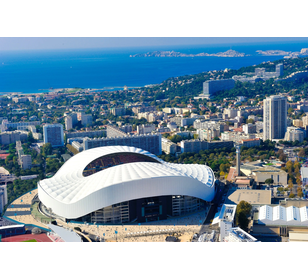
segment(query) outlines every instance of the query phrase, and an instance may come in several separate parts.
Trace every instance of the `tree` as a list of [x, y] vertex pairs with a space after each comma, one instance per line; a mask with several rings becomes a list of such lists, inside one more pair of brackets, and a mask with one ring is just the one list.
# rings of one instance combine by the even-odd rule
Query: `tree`
[[292, 191], [289, 196], [289, 198], [294, 198], [295, 196], [295, 195]]
[[266, 184], [270, 185], [274, 183], [274, 180], [270, 178], [269, 178], [265, 180], [265, 184]]
[[293, 187], [293, 183], [291, 177], [288, 181], [289, 188], [292, 189]]
[[245, 201], [239, 201], [241, 202], [237, 205], [236, 214], [236, 222], [242, 229], [246, 229], [249, 223], [249, 219], [246, 217], [251, 214], [250, 213], [252, 208], [251, 204]]
[[245, 229], [243, 230], [247, 229], [249, 223], [249, 219], [246, 216], [244, 212], [239, 212], [239, 214], [237, 216], [237, 224], [238, 224], [240, 228]]
[[246, 213], [245, 214], [245, 215], [249, 215], [252, 208], [251, 204], [250, 204], [247, 202], [243, 200], [242, 201], [241, 200], [237, 206], [237, 211], [242, 212]]
[[42, 154], [45, 158], [47, 155], [51, 155], [52, 153], [52, 147], [51, 143], [47, 143], [43, 145], [42, 148]]
[[302, 147], [302, 150], [301, 148], [298, 154], [299, 157], [305, 157], [305, 151]]

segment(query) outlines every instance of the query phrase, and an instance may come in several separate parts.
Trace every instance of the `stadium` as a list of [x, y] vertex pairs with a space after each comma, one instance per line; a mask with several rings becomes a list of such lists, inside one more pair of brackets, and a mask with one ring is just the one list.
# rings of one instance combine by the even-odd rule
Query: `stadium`
[[56, 217], [66, 221], [78, 221], [102, 224], [121, 224], [131, 222], [144, 222], [161, 220], [182, 215], [200, 210], [214, 198], [215, 193], [214, 174], [210, 167], [204, 165], [167, 163], [156, 156], [139, 148], [124, 146], [108, 146], [87, 150], [77, 154], [67, 161], [52, 178], [41, 180], [38, 184], [39, 209], [46, 215]]

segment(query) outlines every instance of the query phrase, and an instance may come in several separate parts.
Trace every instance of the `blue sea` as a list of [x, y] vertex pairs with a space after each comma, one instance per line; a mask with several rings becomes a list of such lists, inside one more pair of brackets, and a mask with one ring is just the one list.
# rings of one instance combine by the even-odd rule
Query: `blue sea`
[[[219, 70], [227, 68], [238, 69], [244, 66], [255, 65], [267, 61], [272, 61], [284, 58], [280, 56], [262, 56], [257, 54], [255, 50], [275, 50], [298, 51], [302, 48], [308, 48], [308, 42], [288, 42], [265, 44], [259, 44], [243, 43], [230, 46], [226, 44], [198, 46], [175, 46], [132, 48], [97, 49], [71, 50], [17, 51], [0, 51], [0, 95], [9, 92], [34, 93], [47, 92], [51, 88], [70, 88], [75, 87], [110, 90], [115, 89], [122, 89], [125, 85], [131, 88], [141, 87], [147, 85], [160, 83], [167, 78], [199, 73], [212, 70]], [[196, 57], [192, 58], [180, 57], [128, 57], [132, 54], [154, 51], [172, 50], [187, 53], [198, 53], [202, 52], [213, 53], [226, 51], [230, 49], [252, 55], [245, 57], [226, 58], [218, 57]]]

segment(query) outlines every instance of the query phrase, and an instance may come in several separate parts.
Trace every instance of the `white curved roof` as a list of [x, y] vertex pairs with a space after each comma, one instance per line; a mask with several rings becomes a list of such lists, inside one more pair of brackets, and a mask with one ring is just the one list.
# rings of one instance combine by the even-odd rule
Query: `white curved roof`
[[[107, 206], [129, 200], [145, 197], [165, 195], [188, 195], [200, 198], [204, 200], [211, 201], [214, 196], [214, 176], [212, 170], [208, 167], [204, 165], [190, 164], [191, 165], [167, 163], [150, 153], [139, 148], [123, 146], [106, 146], [92, 149], [79, 153], [67, 161], [52, 178], [43, 180], [38, 183], [38, 192], [40, 200], [55, 213], [66, 218], [77, 218]], [[94, 160], [105, 155], [124, 152], [142, 154], [157, 160], [159, 162], [134, 162], [113, 166], [86, 177], [83, 176], [83, 171], [88, 164]]]

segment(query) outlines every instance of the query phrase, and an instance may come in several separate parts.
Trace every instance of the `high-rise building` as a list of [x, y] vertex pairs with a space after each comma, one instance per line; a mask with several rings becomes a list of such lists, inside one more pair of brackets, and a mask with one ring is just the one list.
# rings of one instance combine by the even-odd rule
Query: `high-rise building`
[[44, 144], [49, 143], [51, 143], [52, 147], [54, 147], [63, 146], [64, 144], [63, 125], [61, 124], [49, 124], [43, 126], [43, 130]]
[[278, 95], [274, 95], [276, 96], [271, 96], [266, 98], [263, 102], [264, 106], [263, 117], [264, 126], [263, 135], [263, 139], [264, 141], [268, 139], [270, 140], [275, 139], [283, 139], [287, 130], [287, 101], [286, 97]]
[[74, 128], [74, 127], [77, 123], [78, 122], [77, 117], [77, 113], [74, 113], [67, 115], [65, 119], [65, 126], [66, 130], [68, 130]]
[[209, 80], [204, 82], [203, 85], [203, 95], [210, 97], [212, 97], [214, 94], [215, 93], [222, 90], [227, 90], [231, 89], [235, 87], [235, 81], [232, 79], [222, 79], [220, 80]]
[[283, 64], [281, 63], [279, 64], [277, 64], [276, 67], [276, 73], [277, 77], [283, 76]]
[[81, 122], [83, 127], [84, 126], [89, 126], [87, 125], [91, 126], [92, 124], [92, 115], [90, 114], [83, 114], [82, 117]]

